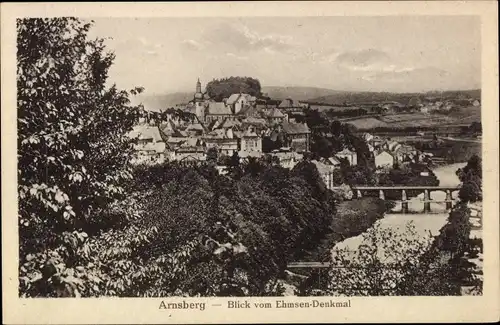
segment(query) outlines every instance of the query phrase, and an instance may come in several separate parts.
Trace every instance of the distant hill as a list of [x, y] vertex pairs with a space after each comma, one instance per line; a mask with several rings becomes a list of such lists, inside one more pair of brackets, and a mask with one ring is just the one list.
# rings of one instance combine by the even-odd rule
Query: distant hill
[[399, 102], [403, 104], [407, 104], [412, 98], [422, 96], [424, 94], [408, 93], [404, 94], [400, 93], [378, 92], [344, 92], [331, 95], [324, 96], [311, 98], [308, 99], [308, 102], [321, 103], [336, 105], [340, 105], [344, 103], [358, 104], [365, 103], [377, 102], [394, 101]]
[[315, 97], [311, 97], [306, 101], [311, 102], [322, 103], [336, 105], [347, 103], [357, 104], [364, 103], [390, 101], [395, 101], [406, 105], [412, 98], [418, 98], [422, 100], [428, 97], [436, 97], [444, 99], [471, 98], [480, 98], [481, 92], [480, 90], [461, 90], [457, 91], [437, 91], [422, 93], [402, 93], [380, 92], [337, 92], [337, 93], [324, 96]]
[[268, 94], [268, 96], [274, 99], [282, 99], [291, 98], [302, 101], [308, 100], [312, 98], [341, 94], [345, 92], [339, 91], [324, 88], [308, 87], [292, 87], [270, 86], [267, 87], [262, 87], [262, 92]]
[[[412, 98], [419, 98], [422, 100], [428, 97], [438, 97], [443, 99], [472, 98], [480, 98], [481, 93], [480, 89], [472, 90], [444, 91], [436, 91], [424, 93], [402, 93], [380, 92], [365, 92], [341, 91], [323, 88], [309, 87], [292, 87], [268, 86], [262, 88], [262, 92], [267, 94], [273, 99], [282, 99], [291, 98], [311, 103], [320, 103], [334, 105], [341, 105], [345, 103], [355, 104], [388, 101], [396, 101], [406, 105]], [[193, 98], [193, 92], [177, 92], [168, 94], [142, 94], [133, 99], [133, 103], [142, 103], [147, 110], [157, 111], [171, 107], [173, 107], [177, 104], [186, 103]]]
[[189, 101], [193, 99], [193, 92], [175, 92], [177, 93], [163, 94], [159, 95], [153, 94], [148, 95], [144, 94], [139, 95], [132, 99], [133, 104], [137, 104], [142, 103], [146, 110], [154, 111], [158, 111], [172, 107], [173, 107], [177, 104], [187, 103]]

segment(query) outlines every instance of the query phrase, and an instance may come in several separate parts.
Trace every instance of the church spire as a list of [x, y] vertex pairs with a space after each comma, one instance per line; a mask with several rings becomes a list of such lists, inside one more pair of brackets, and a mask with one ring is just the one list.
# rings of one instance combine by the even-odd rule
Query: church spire
[[201, 81], [200, 83], [199, 76], [196, 84], [196, 93], [201, 93]]

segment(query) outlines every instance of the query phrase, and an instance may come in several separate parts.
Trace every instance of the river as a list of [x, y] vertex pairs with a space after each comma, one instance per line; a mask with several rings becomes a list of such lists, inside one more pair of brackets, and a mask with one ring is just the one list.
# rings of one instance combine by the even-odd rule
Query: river
[[[431, 203], [431, 212], [426, 214], [420, 213], [423, 209], [423, 194], [418, 196], [409, 200], [409, 208], [410, 212], [420, 212], [412, 214], [391, 213], [387, 214], [381, 219], [376, 222], [374, 226], [379, 226], [382, 228], [390, 228], [394, 231], [404, 231], [409, 221], [413, 223], [417, 232], [420, 236], [434, 236], [438, 234], [440, 230], [446, 222], [448, 214], [444, 203]], [[435, 168], [433, 171], [440, 182], [441, 186], [457, 186], [461, 183], [456, 174], [456, 170], [464, 167], [467, 163], [456, 163]], [[359, 236], [348, 238], [343, 241], [336, 244], [333, 250], [342, 249], [357, 250], [363, 239], [363, 233]], [[431, 199], [440, 201], [445, 199], [445, 193], [438, 191], [431, 193]], [[401, 211], [401, 203], [397, 203], [393, 211]], [[457, 193], [455, 192], [452, 197], [456, 197]]]

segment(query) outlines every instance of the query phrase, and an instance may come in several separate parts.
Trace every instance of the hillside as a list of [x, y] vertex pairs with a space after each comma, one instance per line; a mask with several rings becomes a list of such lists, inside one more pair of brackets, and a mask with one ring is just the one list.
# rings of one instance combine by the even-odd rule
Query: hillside
[[266, 87], [262, 87], [262, 92], [268, 94], [268, 96], [274, 99], [280, 99], [293, 98], [298, 100], [305, 101], [313, 98], [325, 96], [333, 96], [344, 93], [343, 91], [338, 91], [330, 89], [323, 88], [309, 87], [291, 87], [271, 86]]
[[440, 91], [436, 91], [424, 93], [402, 93], [380, 92], [337, 92], [332, 94], [316, 97], [309, 97], [308, 102], [314, 102], [339, 105], [346, 102], [355, 104], [375, 102], [392, 101], [399, 102], [406, 105], [412, 98], [416, 97], [423, 99], [426, 97], [436, 97], [444, 99], [473, 98], [480, 98], [481, 94], [481, 90], [476, 90]]

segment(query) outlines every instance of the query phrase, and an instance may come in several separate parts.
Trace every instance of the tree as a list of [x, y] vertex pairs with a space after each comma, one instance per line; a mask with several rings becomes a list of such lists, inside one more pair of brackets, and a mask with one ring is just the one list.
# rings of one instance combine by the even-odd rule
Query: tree
[[313, 153], [317, 153], [320, 157], [327, 158], [332, 157], [334, 153], [334, 149], [331, 142], [327, 139], [323, 137], [321, 137], [317, 139], [317, 140], [313, 142], [311, 146], [311, 150]]
[[474, 154], [469, 160], [466, 166], [462, 169], [458, 169], [456, 173], [462, 183], [459, 193], [459, 197], [461, 201], [466, 202], [474, 202], [482, 200], [482, 163], [481, 158]]
[[[117, 201], [125, 199], [126, 189], [125, 184], [131, 177], [129, 159], [132, 152], [132, 140], [124, 136], [141, 117], [142, 108], [129, 105], [128, 95], [142, 92], [140, 87], [129, 92], [106, 86], [107, 75], [114, 58], [113, 54], [105, 51], [103, 39], [90, 40], [86, 37], [92, 23], [85, 23], [75, 18], [62, 18], [40, 19], [17, 19], [18, 172], [20, 257], [20, 292], [29, 295], [76, 295], [79, 291], [75, 287], [79, 280], [75, 269], [80, 261], [79, 249], [90, 240], [89, 236], [105, 230], [114, 222], [115, 214], [109, 212]], [[119, 218], [129, 218], [128, 214]]]
[[257, 79], [249, 77], [230, 77], [228, 78], [224, 78], [219, 80], [215, 79], [209, 82], [206, 86], [206, 91], [211, 98], [217, 101], [221, 101], [225, 98], [227, 98], [233, 94], [238, 93], [245, 93], [257, 97], [262, 97], [260, 81]]
[[368, 168], [361, 165], [355, 165], [353, 166], [346, 166], [345, 168], [341, 168], [342, 175], [345, 183], [349, 185], [375, 185], [376, 181], [376, 178], [373, 170]]
[[212, 147], [207, 150], [207, 159], [206, 157], [207, 162], [214, 164], [217, 164], [218, 158], [218, 152], [217, 148], [213, 147]]
[[448, 222], [444, 225], [440, 231], [440, 235], [438, 238], [441, 249], [449, 252], [454, 256], [463, 256], [464, 252], [466, 251], [470, 236], [471, 226], [470, 221], [470, 210], [464, 203], [460, 203], [451, 211], [448, 218]]
[[394, 230], [390, 228], [383, 228], [379, 225], [375, 225], [362, 235], [362, 243], [354, 252], [347, 249], [335, 249], [332, 259], [332, 266], [329, 270], [327, 283], [323, 290], [323, 295], [370, 296], [405, 296], [428, 295], [445, 295], [456, 294], [456, 286], [448, 280], [447, 269], [431, 267], [432, 258], [428, 258], [427, 253], [431, 245], [432, 238], [423, 237], [418, 233], [414, 224], [410, 221], [404, 231]]

